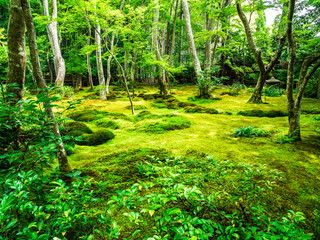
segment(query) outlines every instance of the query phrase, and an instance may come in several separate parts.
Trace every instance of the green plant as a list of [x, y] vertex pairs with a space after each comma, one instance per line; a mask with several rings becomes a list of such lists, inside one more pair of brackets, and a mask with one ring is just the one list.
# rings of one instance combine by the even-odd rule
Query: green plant
[[281, 89], [275, 85], [271, 85], [273, 86], [270, 86], [266, 88], [264, 88], [262, 93], [266, 96], [271, 97], [279, 97], [283, 94], [284, 90], [282, 89]]
[[140, 182], [125, 190], [119, 191], [109, 201], [108, 214], [113, 217], [116, 211], [124, 214], [113, 219], [121, 226], [120, 222], [126, 224], [126, 231], [120, 233], [121, 238], [154, 239], [265, 239], [285, 238], [312, 239], [309, 235], [305, 234], [299, 225], [304, 219], [303, 214], [291, 211], [281, 219], [270, 218], [266, 205], [263, 200], [271, 193], [272, 186], [282, 180], [282, 174], [277, 171], [268, 169], [261, 165], [257, 166], [229, 161], [219, 162], [210, 157], [204, 159], [190, 160], [183, 160], [179, 158], [166, 158], [164, 161], [160, 160], [138, 166], [139, 171], [147, 177], [149, 181]]
[[58, 89], [58, 97], [59, 95], [61, 99], [66, 98], [73, 98], [75, 96], [74, 89], [73, 87], [69, 86], [64, 86], [59, 88]]
[[288, 143], [292, 143], [296, 141], [296, 139], [294, 135], [293, 137], [294, 132], [290, 133], [292, 134], [286, 135], [279, 135], [275, 141], [274, 139], [274, 142], [282, 144]]
[[68, 121], [63, 124], [64, 129], [67, 133], [68, 135], [68, 132], [73, 132], [78, 131], [82, 133], [86, 133], [88, 134], [92, 133], [92, 131], [85, 123], [74, 121]]
[[233, 135], [233, 136], [237, 138], [240, 137], [246, 137], [250, 138], [255, 137], [260, 137], [269, 136], [269, 134], [263, 129], [261, 129], [250, 126], [244, 127], [243, 125], [243, 127], [235, 129]]

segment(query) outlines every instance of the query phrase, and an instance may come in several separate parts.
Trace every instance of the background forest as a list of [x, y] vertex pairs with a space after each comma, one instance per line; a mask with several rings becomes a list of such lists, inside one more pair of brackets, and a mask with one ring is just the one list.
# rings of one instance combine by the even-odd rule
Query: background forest
[[[320, 239], [319, 159], [320, 151], [320, 2], [316, 0], [289, 1], [141, 0], [62, 1], [50, 0], [0, 0], [0, 81], [1, 85], [0, 110], [0, 239], [238, 239]], [[267, 26], [267, 9], [277, 14], [272, 25]]]

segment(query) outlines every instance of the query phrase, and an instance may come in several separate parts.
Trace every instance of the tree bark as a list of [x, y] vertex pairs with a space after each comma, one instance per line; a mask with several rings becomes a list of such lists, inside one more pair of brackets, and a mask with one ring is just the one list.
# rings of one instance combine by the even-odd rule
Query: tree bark
[[[159, 47], [158, 32], [157, 23], [158, 25], [159, 19], [159, 4], [158, 0], [155, 0], [156, 7], [155, 8], [153, 24], [152, 38], [152, 42], [153, 46], [157, 61], [163, 61]], [[166, 73], [164, 67], [160, 66], [159, 67], [159, 81], [158, 79], [160, 94], [165, 95], [169, 94], [168, 93], [167, 85], [166, 80]]]
[[101, 31], [100, 26], [98, 23], [96, 26], [95, 37], [95, 38], [97, 45], [96, 55], [97, 67], [98, 77], [99, 81], [100, 93], [100, 99], [105, 100], [107, 99], [106, 94], [106, 85], [104, 75], [103, 67], [102, 63], [101, 38]]
[[[29, 45], [31, 58], [33, 69], [34, 78], [35, 78], [39, 89], [47, 89], [47, 86], [44, 80], [41, 70], [40, 62], [37, 47], [36, 38], [36, 34], [34, 26], [33, 18], [31, 13], [30, 4], [28, 0], [21, 0], [23, 9], [23, 14], [26, 24], [27, 30], [27, 34]], [[62, 173], [66, 174], [71, 172], [71, 168], [69, 164], [66, 152], [62, 141], [58, 123], [57, 123], [53, 109], [50, 107], [46, 107], [46, 110], [53, 123], [52, 126], [52, 130], [53, 134], [57, 137], [58, 141], [58, 147], [57, 156], [59, 163], [59, 168]], [[45, 94], [49, 97], [48, 92], [44, 90]], [[46, 102], [45, 105], [50, 105], [50, 102]]]
[[[94, 91], [93, 81], [92, 76], [92, 70], [90, 60], [90, 55], [92, 54], [88, 53], [87, 56], [87, 62], [88, 74], [88, 78], [90, 87], [90, 91]], [[87, 45], [90, 45], [91, 43], [91, 26], [89, 23], [88, 30], [88, 34]], [[87, 21], [88, 23], [88, 18]]]
[[286, 37], [286, 35], [284, 35], [280, 38], [279, 43], [279, 48], [275, 55], [268, 65], [268, 66], [265, 67], [261, 54], [261, 51], [256, 45], [252, 35], [252, 31], [246, 16], [243, 10], [239, 1], [237, 1], [236, 4], [237, 9], [239, 17], [243, 24], [248, 42], [250, 48], [254, 56], [259, 68], [259, 78], [254, 91], [251, 97], [248, 102], [257, 103], [262, 103], [262, 98], [261, 98], [263, 87], [268, 76], [268, 75], [273, 68], [280, 57], [285, 43]]
[[10, 10], [10, 14], [8, 26], [8, 70], [6, 84], [16, 84], [16, 86], [9, 85], [6, 92], [12, 94], [12, 101], [10, 101], [13, 105], [23, 98], [23, 94], [25, 78], [26, 61], [25, 40], [25, 23], [23, 15], [23, 12], [20, 0], [11, 0]]
[[317, 89], [317, 98], [320, 99], [320, 73], [318, 76]]
[[[108, 58], [107, 63], [107, 74], [106, 89], [108, 95], [109, 93], [109, 87], [111, 79], [111, 64], [112, 56], [111, 54]], [[112, 32], [112, 36], [110, 42], [110, 51], [113, 51], [114, 45], [115, 34], [116, 33]]]
[[[59, 43], [57, 27], [57, 0], [52, 0], [52, 19], [47, 19], [50, 21], [47, 25], [47, 30], [50, 43], [51, 41], [54, 58], [54, 64], [56, 75], [55, 86], [60, 87], [64, 85], [65, 76], [66, 72], [65, 63], [64, 59], [63, 59]], [[45, 16], [49, 17], [49, 13], [48, 0], [43, 0], [44, 14]]]
[[193, 35], [191, 24], [189, 9], [187, 0], [182, 0], [182, 6], [185, 22], [186, 30], [189, 46], [189, 48], [193, 64], [197, 79], [199, 87], [200, 93], [199, 97], [202, 98], [208, 98], [210, 97], [209, 90], [209, 82], [205, 79], [203, 79], [203, 76], [201, 67], [199, 59], [198, 59], [195, 45]]
[[[211, 64], [211, 45], [212, 37], [210, 36], [205, 43], [205, 56], [204, 61], [205, 71], [210, 68]], [[206, 29], [209, 33], [210, 32], [213, 30], [213, 20], [211, 16], [210, 16], [208, 12], [206, 15]]]

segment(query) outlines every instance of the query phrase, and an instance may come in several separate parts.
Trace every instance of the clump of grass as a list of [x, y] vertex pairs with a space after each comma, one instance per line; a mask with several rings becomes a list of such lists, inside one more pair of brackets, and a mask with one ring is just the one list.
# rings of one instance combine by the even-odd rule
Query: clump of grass
[[100, 119], [100, 121], [99, 119], [96, 123], [95, 121], [95, 124], [100, 127], [114, 129], [118, 129], [120, 128], [120, 124], [117, 122], [113, 120]]
[[288, 113], [283, 111], [273, 110], [268, 111], [260, 110], [244, 110], [246, 111], [241, 111], [237, 114], [240, 115], [244, 116], [261, 117], [268, 117], [272, 118], [277, 117], [281, 117], [288, 116]]
[[82, 145], [91, 146], [95, 146], [100, 145], [114, 138], [115, 136], [111, 131], [107, 130], [100, 130], [91, 134], [85, 135], [82, 136], [82, 141], [77, 141], [77, 144]]
[[269, 136], [269, 134], [263, 129], [256, 128], [251, 126], [248, 126], [244, 127], [238, 128], [234, 130], [233, 136], [237, 138], [240, 137], [246, 137], [250, 138], [255, 137], [260, 137]]
[[219, 113], [216, 109], [201, 107], [203, 106], [187, 106], [189, 107], [185, 107], [184, 109], [186, 113], [202, 113], [213, 114], [217, 114]]

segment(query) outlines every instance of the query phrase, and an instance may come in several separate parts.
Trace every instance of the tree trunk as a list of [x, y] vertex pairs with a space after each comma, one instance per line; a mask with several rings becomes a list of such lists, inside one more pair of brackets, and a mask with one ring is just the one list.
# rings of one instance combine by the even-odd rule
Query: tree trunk
[[82, 75], [81, 74], [77, 74], [76, 83], [76, 89], [82, 88]]
[[[106, 89], [108, 95], [109, 93], [109, 87], [111, 79], [111, 64], [112, 56], [111, 54], [108, 58], [107, 63], [107, 74]], [[112, 31], [112, 35], [110, 43], [110, 51], [113, 51], [114, 45], [115, 33], [113, 32]]]
[[318, 76], [317, 89], [317, 98], [320, 99], [320, 73]]
[[[52, 19], [47, 19], [50, 21], [47, 25], [48, 36], [51, 43], [54, 57], [54, 64], [56, 75], [55, 86], [60, 87], [64, 85], [65, 75], [66, 73], [65, 62], [62, 56], [59, 43], [57, 27], [57, 2], [56, 0], [52, 0]], [[44, 14], [45, 16], [49, 17], [49, 13], [48, 0], [43, 0]]]
[[179, 4], [179, 0], [176, 0], [175, 14], [174, 17], [173, 29], [171, 45], [169, 60], [169, 66], [173, 65], [172, 64], [172, 59], [174, 50], [175, 40], [176, 25], [177, 19], [177, 13]]
[[[36, 80], [39, 89], [47, 89], [47, 86], [44, 80], [41, 70], [40, 62], [38, 54], [36, 39], [36, 34], [34, 26], [32, 14], [31, 13], [30, 4], [28, 0], [21, 0], [23, 8], [23, 16], [24, 16], [27, 28], [27, 33], [30, 51], [31, 58], [33, 69], [33, 73]], [[58, 123], [57, 123], [53, 109], [51, 107], [47, 107], [46, 110], [53, 123], [52, 126], [52, 130], [53, 134], [57, 137], [58, 141], [58, 146], [57, 156], [59, 163], [59, 168], [62, 173], [66, 174], [71, 172], [71, 168], [68, 161], [66, 152], [60, 135]], [[46, 102], [45, 105], [50, 105], [50, 102]], [[47, 97], [49, 97], [46, 90]]]
[[106, 94], [106, 87], [103, 68], [102, 62], [101, 43], [101, 31], [100, 26], [98, 23], [96, 26], [95, 39], [98, 46], [97, 45], [96, 56], [97, 66], [100, 91], [100, 99], [105, 100], [107, 99]]
[[250, 48], [253, 54], [258, 65], [260, 71], [260, 75], [257, 84], [253, 93], [251, 97], [248, 102], [257, 103], [262, 103], [261, 94], [267, 77], [270, 72], [273, 68], [280, 57], [285, 43], [286, 38], [286, 34], [281, 37], [279, 41], [279, 48], [272, 59], [267, 66], [264, 65], [263, 60], [261, 54], [261, 50], [256, 46], [248, 20], [243, 10], [239, 1], [237, 0], [236, 5], [239, 17], [243, 24], [248, 42]]
[[203, 79], [203, 76], [201, 67], [200, 62], [197, 56], [193, 35], [190, 18], [189, 9], [187, 0], [182, 0], [182, 6], [185, 22], [187, 36], [189, 45], [189, 49], [191, 56], [193, 64], [197, 79], [199, 87], [200, 93], [199, 97], [202, 98], [206, 98], [210, 97], [209, 90], [209, 82], [205, 79]]
[[14, 104], [23, 98], [23, 94], [25, 78], [26, 59], [25, 42], [25, 23], [23, 15], [23, 12], [20, 0], [11, 0], [10, 10], [10, 14], [8, 26], [8, 70], [6, 84], [16, 84], [16, 86], [8, 86], [7, 93], [14, 95], [9, 97], [12, 98], [12, 104]]
[[[92, 54], [88, 53], [87, 56], [87, 62], [88, 74], [88, 78], [90, 87], [90, 91], [94, 91], [93, 81], [92, 76], [92, 70], [90, 60], [90, 55]], [[88, 34], [87, 45], [90, 45], [91, 43], [91, 28], [90, 23], [88, 29]], [[88, 18], [87, 21], [89, 21]]]
[[[163, 61], [159, 47], [159, 43], [157, 34], [158, 32], [157, 25], [159, 21], [159, 8], [158, 4], [159, 4], [158, 0], [155, 0], [156, 7], [155, 8], [153, 26], [152, 38], [152, 42], [156, 57], [157, 61]], [[160, 66], [159, 67], [159, 81], [158, 79], [160, 94], [165, 95], [169, 94], [168, 93], [167, 85], [166, 80], [166, 73], [164, 67]]]
[[[204, 61], [205, 71], [206, 71], [210, 68], [211, 64], [211, 44], [212, 38], [210, 35], [207, 40], [205, 44], [205, 56]], [[206, 29], [209, 33], [210, 32], [213, 30], [213, 20], [209, 15], [209, 13], [207, 13], [206, 16]]]

